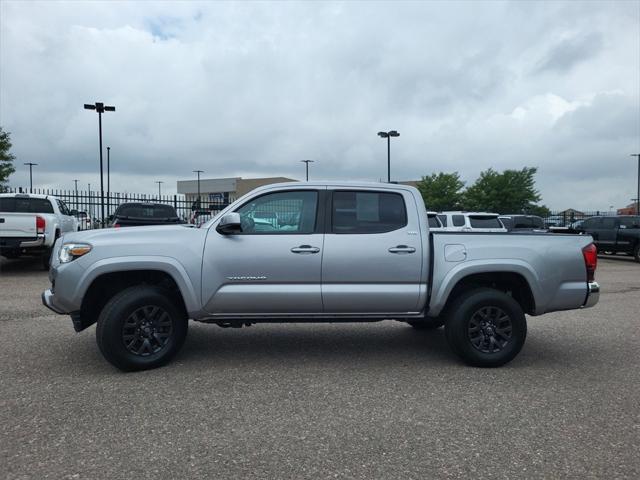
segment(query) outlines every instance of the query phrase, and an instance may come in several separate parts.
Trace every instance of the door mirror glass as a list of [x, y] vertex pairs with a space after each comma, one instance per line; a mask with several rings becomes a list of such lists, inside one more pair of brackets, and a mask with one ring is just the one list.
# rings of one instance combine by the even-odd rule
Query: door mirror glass
[[216, 228], [217, 231], [222, 234], [225, 235], [242, 232], [240, 213], [233, 212], [225, 215], [221, 218]]

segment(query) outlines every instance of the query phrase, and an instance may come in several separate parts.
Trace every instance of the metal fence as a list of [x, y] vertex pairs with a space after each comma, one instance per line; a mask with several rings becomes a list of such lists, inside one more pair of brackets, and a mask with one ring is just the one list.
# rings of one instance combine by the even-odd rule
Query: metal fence
[[[173, 195], [160, 195], [132, 193], [105, 192], [105, 217], [112, 215], [120, 204], [128, 202], [152, 202], [165, 204], [173, 206], [181, 219], [188, 223], [200, 224], [206, 222], [229, 204], [222, 196], [214, 194], [209, 196], [205, 194], [201, 195], [200, 203], [181, 194]], [[85, 212], [95, 221], [94, 227], [99, 227], [101, 216], [101, 200], [99, 191], [42, 189], [35, 188], [32, 193], [37, 194], [52, 195], [64, 201], [70, 209]], [[616, 211], [581, 211], [570, 209], [562, 211], [551, 211], [549, 215], [543, 216], [546, 225], [552, 227], [568, 227], [575, 222], [594, 216], [605, 216], [616, 215]], [[5, 188], [5, 192], [12, 193], [30, 193], [28, 188], [10, 188]]]
[[[205, 195], [201, 196], [200, 202], [188, 199], [183, 195], [158, 195], [131, 193], [105, 192], [105, 216], [107, 220], [115, 211], [120, 204], [128, 202], [148, 202], [159, 203], [173, 206], [181, 219], [188, 223], [200, 224], [206, 222], [229, 204], [218, 198], [210, 199]], [[94, 228], [99, 227], [101, 219], [101, 198], [100, 191], [43, 189], [34, 188], [30, 193], [28, 188], [9, 188], [4, 189], [6, 193], [29, 193], [54, 196], [65, 202], [69, 209], [81, 212], [86, 212], [94, 222]]]

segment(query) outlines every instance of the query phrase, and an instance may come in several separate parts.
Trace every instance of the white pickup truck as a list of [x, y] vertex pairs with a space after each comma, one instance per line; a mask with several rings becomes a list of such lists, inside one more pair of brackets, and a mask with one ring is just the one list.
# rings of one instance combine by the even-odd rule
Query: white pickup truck
[[16, 258], [23, 255], [42, 255], [43, 268], [48, 269], [51, 250], [57, 238], [66, 233], [79, 231], [78, 221], [72, 214], [64, 202], [52, 196], [28, 194], [0, 194], [0, 255], [10, 259]]

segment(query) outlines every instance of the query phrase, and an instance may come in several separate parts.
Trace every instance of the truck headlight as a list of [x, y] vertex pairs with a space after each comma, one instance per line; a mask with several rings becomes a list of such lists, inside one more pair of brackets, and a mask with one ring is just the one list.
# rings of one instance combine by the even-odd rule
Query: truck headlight
[[90, 252], [92, 248], [89, 244], [71, 243], [67, 244], [63, 244], [59, 251], [58, 256], [60, 263], [68, 263], [79, 257], [84, 255]]

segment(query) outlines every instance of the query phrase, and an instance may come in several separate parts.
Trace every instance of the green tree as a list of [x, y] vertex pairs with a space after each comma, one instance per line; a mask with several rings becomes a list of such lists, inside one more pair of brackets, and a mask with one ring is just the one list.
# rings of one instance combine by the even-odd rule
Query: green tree
[[421, 193], [428, 210], [442, 211], [460, 208], [462, 198], [462, 193], [465, 183], [461, 181], [458, 172], [448, 173], [440, 173], [422, 177], [422, 181], [418, 182], [417, 187]]
[[535, 175], [537, 171], [537, 167], [525, 167], [520, 170], [506, 170], [501, 173], [496, 171], [491, 168], [482, 172], [474, 184], [465, 191], [463, 203], [465, 209], [477, 211], [489, 211], [504, 214], [530, 211], [537, 206], [536, 204], [541, 198], [535, 187]]
[[527, 214], [541, 216], [539, 217], [546, 218], [550, 216], [551, 216], [551, 210], [545, 205], [531, 205], [526, 211]]
[[5, 132], [0, 125], [0, 191], [2, 191], [7, 180], [10, 175], [15, 172], [15, 168], [13, 165], [14, 155], [10, 153], [11, 145], [10, 136], [9, 132]]

